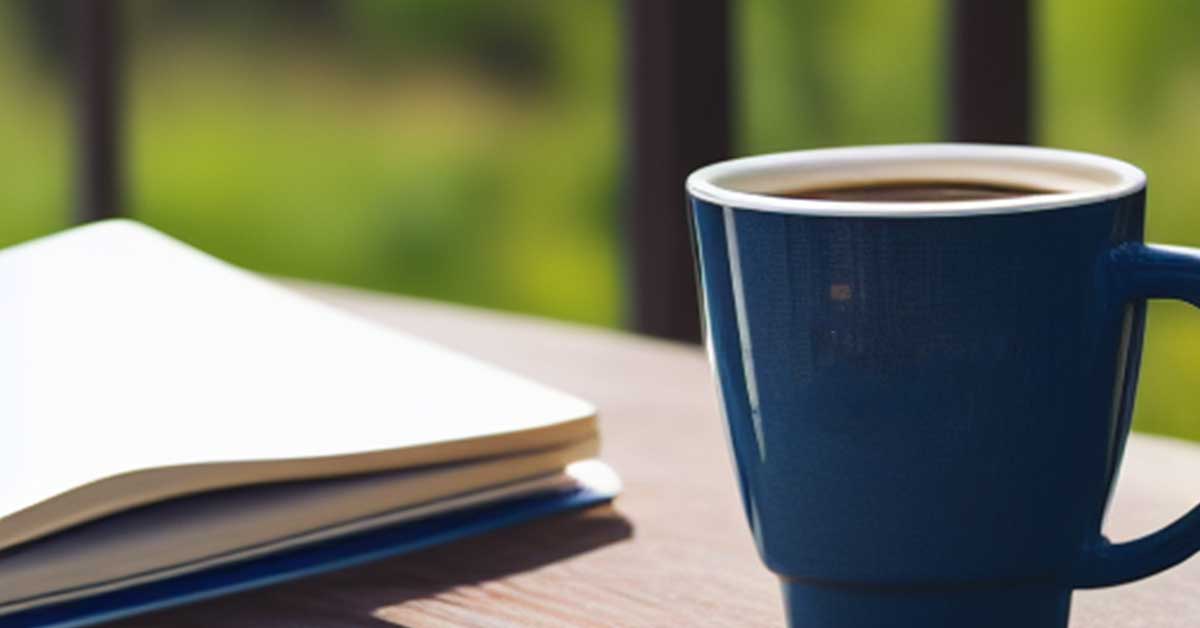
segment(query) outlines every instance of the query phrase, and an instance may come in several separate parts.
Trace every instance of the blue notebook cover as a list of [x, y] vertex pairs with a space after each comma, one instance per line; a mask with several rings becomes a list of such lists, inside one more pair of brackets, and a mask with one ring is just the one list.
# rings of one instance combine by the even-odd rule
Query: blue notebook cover
[[256, 558], [98, 594], [94, 596], [36, 607], [0, 617], [1, 627], [47, 626], [62, 627], [83, 626], [282, 582], [411, 552], [560, 512], [582, 508], [611, 500], [616, 494], [616, 487], [581, 485], [569, 491], [521, 498], [345, 536]]

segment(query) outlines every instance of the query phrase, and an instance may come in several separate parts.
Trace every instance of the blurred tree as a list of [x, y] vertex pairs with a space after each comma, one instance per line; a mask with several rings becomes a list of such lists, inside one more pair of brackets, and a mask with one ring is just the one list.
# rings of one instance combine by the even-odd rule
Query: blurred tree
[[27, 26], [26, 31], [33, 58], [42, 66], [44, 71], [60, 72], [70, 55], [71, 43], [67, 25], [69, 3], [64, 0], [15, 0], [13, 4], [14, 18]]
[[397, 2], [390, 0], [362, 0], [340, 4], [339, 8], [346, 25], [345, 34], [354, 41], [354, 49], [367, 53], [384, 62], [410, 57], [446, 56], [464, 59], [477, 66], [485, 74], [520, 83], [526, 88], [544, 84], [554, 70], [553, 40], [554, 14], [546, 1], [479, 2], [475, 0], [442, 0], [438, 2]]

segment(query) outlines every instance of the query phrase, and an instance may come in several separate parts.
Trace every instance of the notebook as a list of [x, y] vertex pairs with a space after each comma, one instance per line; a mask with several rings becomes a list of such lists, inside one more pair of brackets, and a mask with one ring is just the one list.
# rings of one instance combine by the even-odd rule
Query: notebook
[[116, 220], [88, 225], [0, 251], [0, 595], [0, 625], [79, 625], [267, 583], [406, 551], [553, 512], [610, 499], [620, 488], [614, 473], [597, 460], [596, 411], [589, 403], [423, 340], [387, 330], [263, 280], [132, 221]]

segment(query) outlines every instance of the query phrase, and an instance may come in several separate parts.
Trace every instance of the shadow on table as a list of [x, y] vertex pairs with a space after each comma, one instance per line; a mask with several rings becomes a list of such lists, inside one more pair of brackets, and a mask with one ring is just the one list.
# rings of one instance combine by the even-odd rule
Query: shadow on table
[[609, 504], [573, 513], [558, 515], [432, 548], [343, 570], [150, 614], [111, 624], [124, 628], [139, 626], [398, 626], [376, 616], [382, 610], [458, 587], [488, 581], [539, 567], [631, 537], [634, 527]]

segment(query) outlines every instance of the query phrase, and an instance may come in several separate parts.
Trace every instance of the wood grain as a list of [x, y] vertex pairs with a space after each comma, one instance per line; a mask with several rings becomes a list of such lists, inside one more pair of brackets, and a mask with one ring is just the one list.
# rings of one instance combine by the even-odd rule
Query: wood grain
[[[544, 520], [407, 556], [127, 620], [120, 626], [489, 626], [783, 626], [779, 596], [773, 577], [760, 566], [739, 506], [709, 370], [702, 351], [691, 346], [530, 318], [294, 282], [295, 288], [395, 328], [422, 335], [595, 401], [600, 409], [605, 458], [621, 473], [627, 488], [613, 506]], [[1139, 436], [1132, 439], [1108, 530], [1118, 540], [1157, 528], [1189, 508], [1200, 494], [1200, 448], [1167, 439]], [[1200, 626], [1200, 558], [1133, 585], [1077, 593], [1071, 626], [1093, 628], [1178, 628]]]

